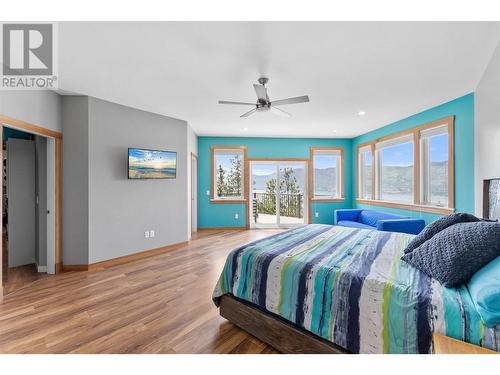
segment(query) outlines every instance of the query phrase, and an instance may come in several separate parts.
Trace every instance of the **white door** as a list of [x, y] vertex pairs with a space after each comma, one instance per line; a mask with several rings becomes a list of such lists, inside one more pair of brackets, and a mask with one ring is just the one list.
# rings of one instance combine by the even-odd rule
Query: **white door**
[[196, 156], [192, 155], [191, 162], [191, 232], [197, 232], [197, 210], [198, 206], [197, 193], [197, 160]]
[[307, 163], [300, 161], [250, 161], [250, 184], [249, 188], [250, 194], [250, 227], [255, 228], [278, 227], [290, 227], [307, 223], [308, 202], [307, 199]]
[[36, 204], [35, 197], [36, 193], [35, 188], [35, 141], [10, 138], [7, 142], [7, 186], [8, 208], [8, 267], [15, 267], [35, 263], [35, 214]]

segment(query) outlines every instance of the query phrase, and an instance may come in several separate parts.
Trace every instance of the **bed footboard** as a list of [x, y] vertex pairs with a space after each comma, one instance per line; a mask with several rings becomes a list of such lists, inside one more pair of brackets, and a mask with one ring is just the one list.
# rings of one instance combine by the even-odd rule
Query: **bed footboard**
[[220, 308], [220, 315], [234, 324], [282, 353], [295, 354], [347, 354], [348, 352], [342, 348], [328, 341], [298, 327], [273, 314], [265, 312], [255, 307], [248, 303], [229, 295], [225, 295], [221, 297]]

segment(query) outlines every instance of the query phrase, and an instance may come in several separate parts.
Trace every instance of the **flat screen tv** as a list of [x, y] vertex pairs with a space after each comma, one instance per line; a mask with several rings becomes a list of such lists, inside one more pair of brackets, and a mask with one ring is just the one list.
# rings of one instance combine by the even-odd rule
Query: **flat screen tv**
[[128, 179], [176, 179], [176, 152], [134, 148], [128, 148]]

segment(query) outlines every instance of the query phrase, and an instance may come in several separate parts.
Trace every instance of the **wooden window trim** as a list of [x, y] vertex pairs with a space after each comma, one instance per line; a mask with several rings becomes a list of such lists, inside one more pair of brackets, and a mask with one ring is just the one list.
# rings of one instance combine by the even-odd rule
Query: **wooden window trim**
[[244, 199], [210, 199], [210, 203], [213, 204], [246, 204], [248, 200]]
[[[375, 205], [408, 210], [428, 212], [440, 214], [449, 214], [455, 212], [454, 177], [454, 115], [440, 119], [409, 129], [360, 144], [356, 146], [356, 171], [357, 175], [356, 182], [356, 202], [362, 204], [371, 205]], [[409, 135], [413, 136], [414, 148], [414, 193], [413, 204], [400, 203], [384, 201], [376, 199], [375, 190], [376, 184], [374, 179], [378, 179], [376, 163], [373, 163], [374, 167], [372, 171], [372, 199], [370, 200], [360, 198], [359, 183], [360, 174], [359, 157], [359, 153], [360, 149], [370, 145], [373, 161], [375, 158], [375, 146], [379, 143]], [[421, 204], [420, 191], [420, 179], [421, 175], [420, 154], [420, 140], [422, 131], [444, 125], [447, 125], [448, 137], [448, 207], [429, 206]]]
[[[215, 204], [237, 204], [246, 203], [248, 200], [248, 190], [246, 186], [248, 175], [247, 148], [246, 146], [226, 146], [222, 145], [220, 146], [210, 146], [210, 203]], [[242, 185], [243, 193], [243, 199], [239, 198], [233, 199], [230, 198], [226, 199], [219, 199], [215, 197], [215, 176], [214, 171], [215, 159], [215, 150], [243, 150], [243, 187]]]
[[356, 160], [355, 158], [356, 166], [356, 176], [357, 174], [356, 183], [356, 199], [363, 199], [360, 196], [360, 177], [361, 173], [360, 158], [360, 149], [369, 147], [371, 155], [372, 163], [372, 179], [371, 200], [375, 200], [375, 156], [374, 158], [375, 152], [375, 144], [374, 140], [369, 142], [366, 142], [362, 144], [358, 144], [356, 147]]
[[[345, 198], [344, 193], [344, 183], [345, 185], [344, 176], [344, 146], [330, 147], [321, 147], [312, 146], [310, 149], [310, 154], [308, 170], [309, 174], [308, 178], [309, 186], [309, 202], [343, 202]], [[331, 198], [315, 197], [314, 193], [315, 189], [314, 182], [314, 151], [336, 151], [340, 152], [340, 192], [340, 197], [335, 198]]]
[[439, 214], [451, 214], [455, 212], [455, 208], [445, 208], [441, 207], [420, 205], [399, 203], [377, 200], [372, 200], [356, 199], [356, 202], [359, 204], [371, 205], [388, 207], [414, 211], [427, 212]]

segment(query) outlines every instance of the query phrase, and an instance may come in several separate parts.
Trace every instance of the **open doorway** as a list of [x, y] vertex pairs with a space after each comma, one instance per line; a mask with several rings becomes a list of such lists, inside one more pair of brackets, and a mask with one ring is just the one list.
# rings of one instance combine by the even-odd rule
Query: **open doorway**
[[7, 126], [2, 126], [2, 278], [4, 295], [14, 292], [35, 281], [55, 273], [54, 212], [54, 196], [55, 192], [54, 173], [54, 139]]

